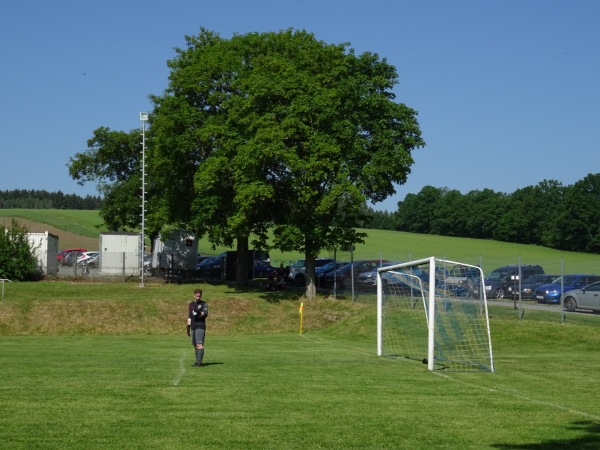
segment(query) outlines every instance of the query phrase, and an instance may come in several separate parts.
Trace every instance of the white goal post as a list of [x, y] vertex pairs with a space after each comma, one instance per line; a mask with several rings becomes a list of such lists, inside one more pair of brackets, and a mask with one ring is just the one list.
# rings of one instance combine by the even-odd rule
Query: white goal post
[[482, 271], [480, 267], [463, 263], [431, 257], [377, 269], [377, 355], [413, 359], [426, 363], [429, 370], [474, 371], [494, 371], [490, 327]]

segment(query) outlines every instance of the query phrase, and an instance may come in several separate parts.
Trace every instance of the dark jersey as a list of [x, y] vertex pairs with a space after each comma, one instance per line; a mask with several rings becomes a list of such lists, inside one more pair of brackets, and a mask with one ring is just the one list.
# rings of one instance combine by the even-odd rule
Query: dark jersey
[[205, 320], [208, 315], [208, 304], [203, 301], [198, 302], [194, 301], [189, 304], [189, 312], [188, 316], [191, 321], [191, 329], [205, 329]]

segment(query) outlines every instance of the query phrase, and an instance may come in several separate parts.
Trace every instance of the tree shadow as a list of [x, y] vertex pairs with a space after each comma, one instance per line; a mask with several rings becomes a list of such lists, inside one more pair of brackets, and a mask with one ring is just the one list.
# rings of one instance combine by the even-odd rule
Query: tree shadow
[[539, 450], [552, 450], [575, 449], [600, 449], [600, 423], [589, 421], [576, 421], [571, 424], [568, 429], [577, 431], [584, 434], [580, 437], [569, 439], [554, 439], [538, 443], [524, 444], [495, 444], [491, 446], [500, 449], [516, 449]]

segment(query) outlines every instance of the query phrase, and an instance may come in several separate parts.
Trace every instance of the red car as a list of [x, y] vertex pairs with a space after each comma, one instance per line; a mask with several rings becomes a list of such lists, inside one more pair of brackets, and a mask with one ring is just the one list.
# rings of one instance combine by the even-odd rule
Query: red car
[[80, 253], [85, 252], [88, 250], [84, 248], [71, 248], [69, 249], [63, 250], [58, 253], [57, 258], [59, 265], [72, 265], [73, 261], [69, 262], [71, 253], [75, 252]]

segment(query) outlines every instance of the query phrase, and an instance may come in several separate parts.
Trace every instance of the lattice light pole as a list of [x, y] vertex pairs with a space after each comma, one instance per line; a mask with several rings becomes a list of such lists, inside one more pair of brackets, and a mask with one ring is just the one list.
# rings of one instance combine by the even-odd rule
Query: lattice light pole
[[145, 179], [145, 154], [146, 140], [145, 135], [146, 123], [148, 120], [148, 112], [141, 112], [140, 114], [142, 142], [141, 175], [142, 182], [141, 205], [141, 226], [140, 261], [141, 274], [140, 283], [140, 287], [145, 287], [144, 278], [144, 259], [145, 237], [145, 188], [146, 184]]

